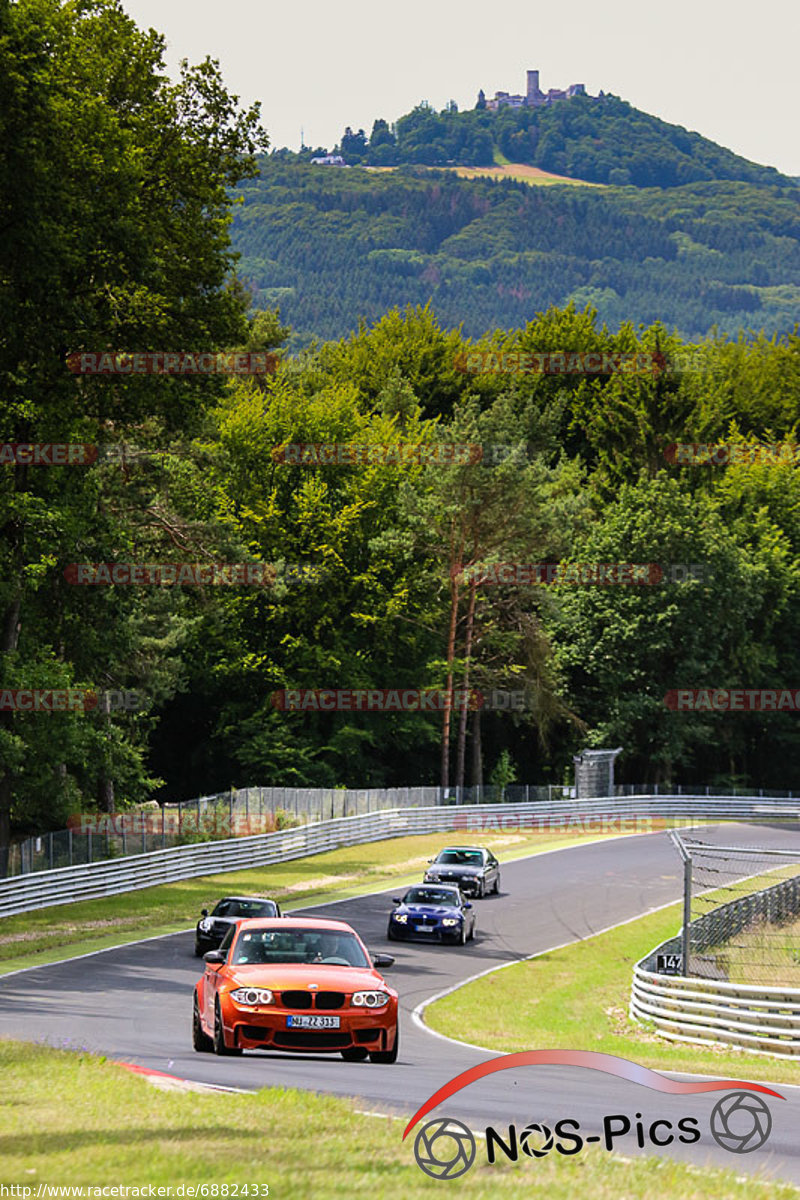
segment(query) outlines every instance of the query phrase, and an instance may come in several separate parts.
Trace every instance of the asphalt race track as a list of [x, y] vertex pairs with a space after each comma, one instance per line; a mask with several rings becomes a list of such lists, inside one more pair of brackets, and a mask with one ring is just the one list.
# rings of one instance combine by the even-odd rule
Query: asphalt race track
[[[401, 996], [401, 1043], [398, 1064], [345, 1063], [340, 1057], [251, 1052], [233, 1060], [192, 1052], [190, 1038], [191, 996], [201, 965], [193, 955], [193, 934], [182, 933], [0, 978], [0, 1032], [2, 1036], [94, 1051], [192, 1080], [245, 1089], [279, 1085], [357, 1097], [361, 1109], [411, 1115], [431, 1094], [455, 1075], [494, 1055], [431, 1034], [411, 1014], [426, 999], [487, 969], [580, 939], [680, 898], [682, 866], [667, 834], [659, 833], [578, 846], [502, 865], [502, 895], [477, 902], [476, 940], [463, 948], [387, 942], [386, 927], [394, 889], [305, 911], [351, 921], [370, 948], [395, 954], [397, 962], [386, 974]], [[766, 1097], [774, 1121], [770, 1138], [761, 1149], [742, 1155], [723, 1150], [710, 1136], [708, 1118], [721, 1093], [673, 1097], [596, 1071], [570, 1067], [539, 1066], [499, 1072], [460, 1091], [431, 1115], [454, 1117], [481, 1131], [491, 1124], [504, 1136], [508, 1124], [552, 1123], [565, 1117], [579, 1120], [582, 1132], [601, 1133], [604, 1115], [626, 1114], [632, 1123], [640, 1113], [646, 1126], [657, 1119], [699, 1118], [700, 1142], [639, 1149], [633, 1132], [614, 1141], [616, 1152], [670, 1154], [699, 1166], [709, 1163], [800, 1183], [800, 1087], [774, 1086], [787, 1100]], [[703, 839], [729, 845], [798, 846], [799, 829], [729, 825], [703, 829]], [[770, 1083], [770, 1059], [743, 1055], [740, 1078]], [[527, 1049], [538, 1047], [534, 1025]], [[410, 1159], [415, 1131], [408, 1139]]]

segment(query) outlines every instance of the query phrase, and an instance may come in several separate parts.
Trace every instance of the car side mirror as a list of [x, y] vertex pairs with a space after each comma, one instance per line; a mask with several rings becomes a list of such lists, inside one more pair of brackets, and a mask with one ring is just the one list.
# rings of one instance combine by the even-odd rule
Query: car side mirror
[[208, 910], [205, 908], [201, 910], [201, 914], [203, 918], [208, 916]]
[[426, 861], [430, 864], [432, 864], [435, 860], [436, 859], [430, 858]]
[[462, 905], [464, 909], [471, 909], [473, 906], [471, 902], [466, 902]]
[[392, 897], [392, 902], [396, 905], [398, 905], [402, 903], [402, 902], [401, 898], [395, 897], [393, 899]]
[[203, 956], [205, 962], [213, 966], [218, 965], [223, 965], [226, 961], [227, 956], [226, 953], [219, 950], [212, 950], [205, 953]]
[[393, 966], [395, 962], [394, 956], [384, 953], [376, 953], [371, 956], [373, 965], [378, 968], [389, 968]]

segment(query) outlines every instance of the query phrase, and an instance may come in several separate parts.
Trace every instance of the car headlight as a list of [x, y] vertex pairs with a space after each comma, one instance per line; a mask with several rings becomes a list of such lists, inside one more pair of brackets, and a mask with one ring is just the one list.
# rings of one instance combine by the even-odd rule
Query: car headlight
[[199, 923], [199, 928], [205, 932], [208, 932], [212, 929], [213, 923], [209, 918], [203, 918]]
[[392, 919], [397, 922], [402, 924], [406, 924], [408, 920], [407, 914], [392, 913]]
[[443, 926], [456, 926], [459, 922], [459, 918], [445, 918], [441, 921]]
[[237, 988], [229, 993], [232, 1000], [238, 1005], [252, 1007], [258, 1005], [272, 1004], [274, 999], [272, 991], [268, 989], [248, 988]]
[[353, 1006], [375, 1008], [385, 1005], [389, 999], [389, 995], [381, 991], [361, 991], [353, 994], [352, 999]]
[[439, 873], [435, 871], [427, 871], [425, 874], [425, 881], [438, 881], [439, 877]]

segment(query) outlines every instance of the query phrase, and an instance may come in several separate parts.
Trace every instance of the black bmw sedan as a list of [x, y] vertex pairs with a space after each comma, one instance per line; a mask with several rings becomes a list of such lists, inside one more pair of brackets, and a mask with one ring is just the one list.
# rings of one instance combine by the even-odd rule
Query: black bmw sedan
[[497, 895], [500, 887], [500, 874], [498, 861], [488, 849], [475, 847], [458, 846], [442, 849], [435, 859], [431, 860], [424, 877], [424, 883], [445, 883], [457, 886], [462, 893], [480, 898], [491, 892]]
[[256, 897], [233, 897], [221, 898], [210, 914], [207, 909], [202, 910], [202, 916], [196, 927], [195, 948], [195, 956], [199, 957], [209, 950], [217, 949], [231, 926], [237, 921], [243, 919], [281, 916], [279, 905], [273, 900]]

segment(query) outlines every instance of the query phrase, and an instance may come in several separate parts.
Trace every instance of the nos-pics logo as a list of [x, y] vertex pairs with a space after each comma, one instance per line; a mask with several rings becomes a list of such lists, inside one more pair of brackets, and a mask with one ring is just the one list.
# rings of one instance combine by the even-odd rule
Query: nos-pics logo
[[[527, 1051], [501, 1056], [461, 1073], [431, 1096], [412, 1118], [404, 1132], [403, 1139], [434, 1108], [471, 1083], [498, 1071], [530, 1065], [548, 1064], [595, 1069], [667, 1094], [686, 1095], [718, 1091], [727, 1093], [714, 1106], [708, 1127], [712, 1137], [723, 1149], [736, 1154], [750, 1153], [764, 1145], [772, 1130], [771, 1112], [759, 1093], [783, 1099], [781, 1094], [763, 1085], [737, 1080], [686, 1082], [674, 1080], [624, 1059], [594, 1051]], [[579, 1120], [563, 1117], [550, 1125], [534, 1121], [521, 1127], [511, 1124], [501, 1130], [490, 1125], [485, 1128], [486, 1160], [490, 1166], [498, 1161], [543, 1158], [552, 1152], [571, 1157], [593, 1142], [612, 1152], [618, 1139], [633, 1134], [639, 1148], [664, 1147], [676, 1142], [691, 1144], [702, 1140], [699, 1118], [688, 1115], [676, 1119], [645, 1119], [639, 1111], [634, 1114], [617, 1112], [604, 1115], [600, 1132], [582, 1130]], [[474, 1164], [477, 1152], [476, 1137], [465, 1124], [450, 1117], [435, 1117], [418, 1129], [413, 1148], [418, 1165], [430, 1178], [452, 1180], [464, 1175]]]

